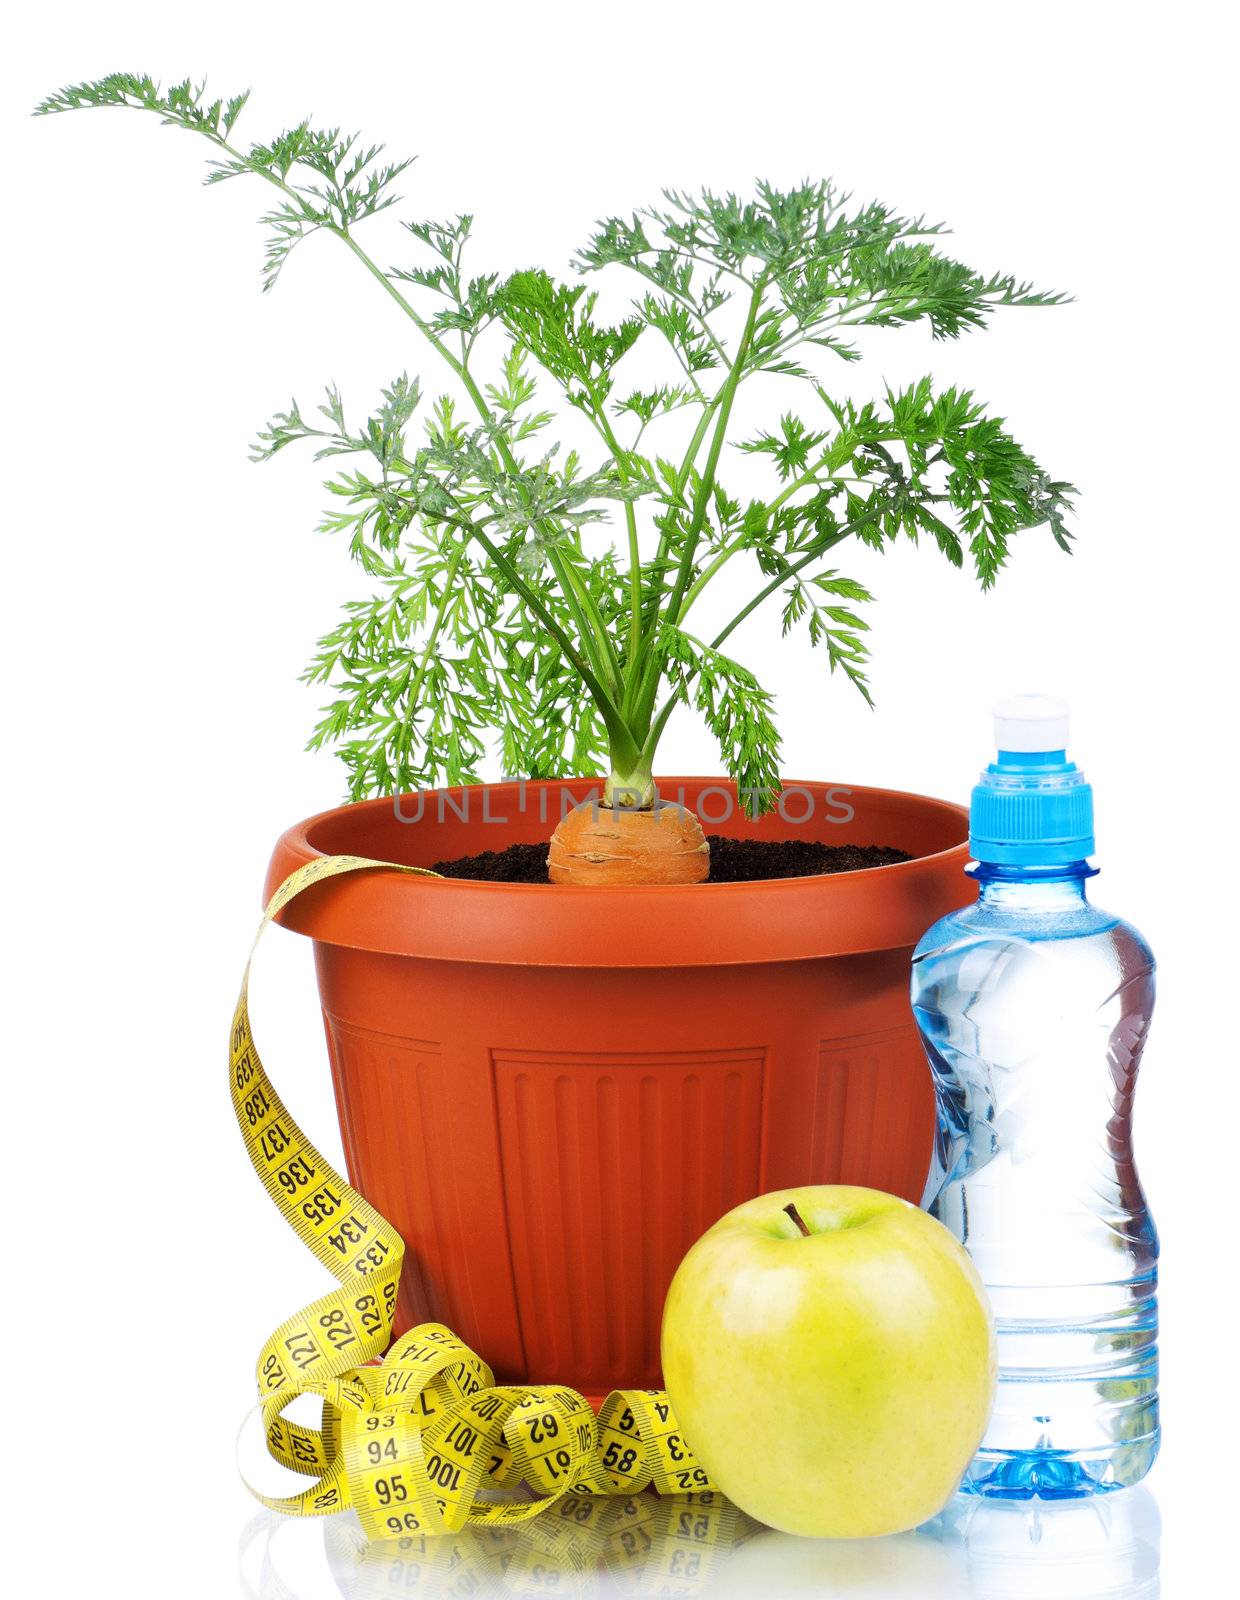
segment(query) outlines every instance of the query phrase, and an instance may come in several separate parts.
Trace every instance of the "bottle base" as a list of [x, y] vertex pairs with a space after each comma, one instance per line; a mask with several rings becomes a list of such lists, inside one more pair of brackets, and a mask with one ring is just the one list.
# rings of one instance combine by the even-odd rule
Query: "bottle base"
[[975, 1456], [960, 1486], [960, 1493], [995, 1499], [1020, 1500], [1040, 1499], [1047, 1500], [1078, 1499], [1130, 1487], [1144, 1479], [1158, 1454], [1159, 1434], [1157, 1430], [1145, 1436], [1101, 1451], [1068, 1452], [1049, 1449], [1018, 1451], [982, 1450]]

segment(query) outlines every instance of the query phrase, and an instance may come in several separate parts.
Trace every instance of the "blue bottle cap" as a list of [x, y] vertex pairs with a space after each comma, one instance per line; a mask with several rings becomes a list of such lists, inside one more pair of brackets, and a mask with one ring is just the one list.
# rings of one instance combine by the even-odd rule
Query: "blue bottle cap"
[[1065, 759], [1068, 742], [1068, 708], [1064, 701], [1041, 695], [1019, 695], [1000, 702], [994, 709], [997, 759], [986, 768], [972, 794], [970, 810], [970, 851], [976, 861], [1002, 865], [1039, 867], [1063, 865], [1087, 859], [1095, 850], [1092, 790], [1075, 764]]

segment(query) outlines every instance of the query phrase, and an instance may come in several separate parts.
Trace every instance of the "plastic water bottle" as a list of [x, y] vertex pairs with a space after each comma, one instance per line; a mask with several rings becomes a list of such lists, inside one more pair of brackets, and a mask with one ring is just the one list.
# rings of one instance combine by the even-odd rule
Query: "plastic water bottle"
[[999, 1373], [996, 1404], [987, 1433], [961, 1488], [970, 1493], [1013, 1498], [1078, 1496], [1135, 1484], [1147, 1473], [1158, 1451], [1157, 1238], [1133, 1161], [1131, 1119], [1136, 1076], [1155, 994], [1152, 951], [1134, 927], [1092, 905], [1085, 894], [1094, 849], [1092, 791], [1067, 753], [1068, 711], [1062, 701], [1022, 695], [995, 707], [997, 756], [972, 793], [969, 870], [980, 882], [977, 903], [934, 924], [913, 955], [912, 1002], [936, 1083], [937, 1125], [933, 1162], [923, 1203], [966, 1246], [986, 1286], [996, 1319]]

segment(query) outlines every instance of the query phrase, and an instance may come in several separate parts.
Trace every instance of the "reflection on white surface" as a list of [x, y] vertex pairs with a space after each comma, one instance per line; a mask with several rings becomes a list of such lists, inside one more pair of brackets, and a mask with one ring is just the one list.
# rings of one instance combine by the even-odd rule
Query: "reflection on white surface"
[[753, 1522], [719, 1496], [564, 1500], [529, 1524], [503, 1529], [469, 1529], [457, 1535], [367, 1544], [352, 1513], [310, 1524], [263, 1513], [248, 1524], [241, 1541], [242, 1594], [249, 1600], [367, 1600], [406, 1595], [457, 1597], [461, 1600], [550, 1593], [575, 1597], [706, 1596], [726, 1600], [845, 1596], [887, 1600], [1158, 1600], [1161, 1526], [1156, 1502], [1147, 1487], [1087, 1500], [1020, 1504], [957, 1498], [937, 1518], [914, 1533], [867, 1541], [811, 1541], [771, 1531]]

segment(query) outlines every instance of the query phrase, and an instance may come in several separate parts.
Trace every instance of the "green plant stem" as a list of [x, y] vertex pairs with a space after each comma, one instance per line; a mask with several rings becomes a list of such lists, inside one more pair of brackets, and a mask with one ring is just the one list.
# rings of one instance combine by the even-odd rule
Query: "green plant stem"
[[704, 470], [700, 476], [690, 524], [686, 534], [679, 567], [668, 606], [669, 615], [676, 615], [688, 585], [698, 541], [705, 518], [732, 407], [741, 379], [763, 294], [764, 279], [760, 278], [751, 295], [746, 322], [738, 344], [735, 359], [718, 397], [715, 427]]
[[675, 483], [677, 493], [682, 494], [687, 483], [694, 463], [708, 429], [711, 418], [720, 400], [718, 394], [704, 405], [701, 417], [684, 455]]
[[608, 630], [587, 587], [582, 580], [570, 555], [563, 552], [549, 552], [553, 568], [583, 627], [585, 640], [593, 640], [596, 647], [596, 664], [601, 674], [607, 681], [613, 695], [623, 696], [624, 686], [622, 669]]
[[[696, 548], [705, 520], [734, 399], [742, 377], [765, 287], [765, 278], [760, 276], [752, 289], [746, 320], [731, 368], [710, 409], [716, 413], [714, 430], [704, 469], [700, 474], [689, 526], [686, 531], [676, 578], [665, 607], [660, 595], [659, 612], [674, 620], [680, 615], [680, 609], [692, 572]], [[650, 651], [638, 699], [638, 725], [649, 727], [659, 683], [660, 664], [655, 651]], [[690, 465], [709, 425], [710, 415], [708, 411], [704, 416], [687, 460]]]
[[[440, 520], [462, 531], [468, 540], [475, 539], [482, 544], [506, 579], [553, 636], [586, 685], [609, 726], [623, 721], [620, 709], [594, 671], [592, 662], [583, 658], [572, 639], [536, 591], [527, 583], [513, 563], [486, 533], [482, 525], [458, 509], [456, 516], [441, 516]], [[448, 577], [449, 583], [458, 568], [462, 552], [453, 558]], [[439, 627], [438, 617], [423, 660], [429, 660], [429, 648]], [[417, 677], [420, 685], [424, 672]]]
[[[342, 240], [354, 255], [414, 324], [422, 335], [457, 375], [486, 419], [493, 420], [489, 408], [464, 364], [443, 342], [389, 276], [358, 243], [347, 229], [334, 227], [330, 230]], [[288, 190], [295, 196], [296, 190]]]
[[622, 759], [634, 761], [639, 747], [619, 708], [595, 673], [591, 664], [582, 658], [550, 610], [536, 593], [526, 585], [515, 567], [479, 525], [468, 520], [451, 519], [462, 527], [485, 548], [498, 568], [558, 641], [594, 699], [603, 718], [613, 745], [613, 754], [619, 753]]
[[642, 747], [641, 760], [652, 770], [655, 753], [664, 731], [677, 702], [677, 696], [673, 694], [667, 698], [652, 719], [648, 733]]
[[[722, 385], [720, 391], [713, 397], [703, 403], [701, 415], [683, 457], [675, 482], [676, 491], [678, 495], [683, 493], [699, 451], [709, 428], [710, 422], [722, 398]], [[670, 549], [670, 541], [666, 532], [661, 534], [654, 567], [656, 583], [653, 599], [657, 607], [662, 601], [664, 568]]]
[[[718, 649], [736, 627], [785, 582], [806, 566], [868, 522], [880, 514], [876, 511], [818, 541], [794, 563], [785, 563], [781, 572], [711, 640], [711, 649]], [[643, 759], [652, 762], [654, 752], [677, 702], [677, 695], [671, 694], [653, 715], [643, 748]], [[692, 591], [681, 613], [682, 618], [685, 614], [692, 599]], [[733, 554], [741, 547], [738, 543], [729, 553]]]
[[[743, 549], [752, 547], [752, 541], [747, 533], [741, 533], [728, 543], [701, 572], [689, 590], [682, 605], [679, 615], [675, 620], [679, 627], [696, 599], [729, 560]], [[811, 483], [821, 483], [811, 472], [790, 486], [769, 504], [768, 513], [777, 509], [788, 500], [793, 493]], [[852, 483], [866, 487], [866, 480], [849, 477], [836, 476], [830, 479], [830, 483]]]
[[[633, 503], [630, 499], [624, 505], [629, 553], [630, 616], [625, 667], [625, 708], [627, 712], [629, 692], [641, 653], [643, 604], [641, 559], [636, 514]], [[600, 436], [611, 451], [622, 482], [631, 482], [627, 461], [627, 456], [606, 416], [603, 406], [595, 403], [589, 413]]]
[[677, 626], [683, 621], [696, 599], [728, 561], [741, 550], [747, 547], [751, 542], [748, 534], [742, 533], [727, 543], [705, 567], [691, 586], [674, 621]]
[[[720, 397], [716, 396], [708, 401], [704, 401], [700, 418], [683, 458], [675, 483], [677, 496], [682, 495]], [[644, 602], [644, 607], [651, 610], [651, 625], [662, 603], [665, 587], [664, 579], [670, 547], [669, 533], [665, 530], [660, 533], [659, 542], [653, 566], [653, 581], [650, 595]]]
[[[618, 664], [607, 628], [587, 590], [570, 570], [571, 562], [553, 548], [549, 553], [550, 563], [577, 624], [579, 636], [599, 676], [607, 681], [613, 695], [621, 690]], [[457, 376], [482, 420], [494, 426], [494, 415], [467, 364], [455, 356], [391, 279], [346, 229], [332, 229], [406, 315]], [[494, 441], [507, 468], [514, 473], [519, 465], [507, 442], [497, 430]]]
[[734, 630], [742, 622], [788, 579], [795, 576], [825, 552], [880, 516], [882, 508], [876, 508], [849, 524], [816, 541], [793, 562], [785, 564], [782, 571], [778, 574], [732, 618], [711, 642], [711, 649], [718, 649]]

